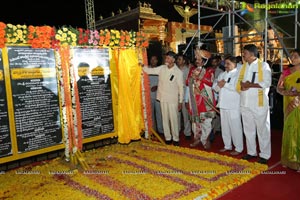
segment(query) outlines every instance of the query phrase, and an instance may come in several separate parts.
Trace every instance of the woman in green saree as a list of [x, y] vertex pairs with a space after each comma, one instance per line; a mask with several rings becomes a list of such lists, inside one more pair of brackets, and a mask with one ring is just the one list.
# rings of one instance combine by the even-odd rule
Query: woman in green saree
[[297, 170], [297, 172], [300, 172], [300, 117], [300, 49], [295, 49], [290, 53], [290, 57], [292, 66], [284, 70], [281, 75], [277, 87], [277, 92], [284, 96], [283, 108], [284, 114], [284, 123], [282, 143], [281, 156], [281, 164], [292, 169]]

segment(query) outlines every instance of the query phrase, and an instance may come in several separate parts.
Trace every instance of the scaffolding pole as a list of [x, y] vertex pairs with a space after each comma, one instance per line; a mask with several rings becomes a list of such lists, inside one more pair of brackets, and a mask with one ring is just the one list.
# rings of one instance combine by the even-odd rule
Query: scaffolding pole
[[[267, 6], [265, 6], [265, 16], [264, 20], [265, 24], [264, 23], [265, 27], [264, 34], [265, 35], [264, 40], [264, 61], [267, 61], [267, 53], [268, 37], [268, 10]], [[265, 0], [265, 5], [269, 5], [268, 4], [268, 0]]]
[[200, 0], [198, 0], [198, 46], [201, 47], [202, 46], [201, 39], [201, 26], [200, 15], [201, 17], [200, 10]]
[[[264, 43], [262, 51], [263, 51], [264, 55], [263, 57], [264, 61], [268, 60], [268, 52], [274, 49], [281, 53], [279, 54], [282, 63], [283, 54], [287, 57], [289, 57], [289, 52], [284, 40], [285, 39], [294, 39], [294, 44], [292, 48], [298, 48], [298, 41], [297, 37], [298, 31], [298, 27], [300, 27], [300, 23], [298, 21], [298, 7], [295, 7], [295, 12], [291, 14], [292, 13], [285, 14], [278, 16], [269, 17], [268, 14], [269, 11], [267, 5], [264, 10], [265, 16], [262, 20], [264, 21], [264, 31], [259, 30], [252, 24], [247, 21], [243, 16], [239, 14], [242, 10], [235, 10], [236, 2], [232, 0], [228, 0], [225, 11], [220, 9], [220, 4], [218, 0], [215, 3], [216, 8], [209, 7], [205, 4], [206, 0], [198, 0], [198, 29], [193, 36], [191, 40], [184, 51], [184, 54], [190, 46], [194, 38], [198, 35], [198, 45], [200, 46], [203, 44], [201, 40], [201, 19], [208, 19], [214, 17], [221, 17], [213, 26], [213, 30], [227, 13], [228, 19], [228, 32], [229, 34], [227, 38], [232, 46], [231, 54], [234, 55], [236, 49], [235, 44], [237, 44], [235, 38], [239, 37], [239, 43], [242, 49], [242, 44], [254, 42], [260, 42], [257, 40], [253, 40], [245, 42], [240, 42], [242, 38], [252, 35], [260, 35], [264, 34], [265, 36], [263, 41]], [[271, 21], [271, 19], [277, 19], [291, 16], [295, 16], [294, 36], [285, 30], [280, 27], [276, 27]], [[236, 16], [241, 20], [241, 22], [249, 26], [249, 30], [252, 29], [257, 32], [254, 34], [241, 34], [237, 35], [235, 34]], [[276, 39], [270, 39], [273, 40], [278, 40], [280, 47], [273, 47], [268, 45], [268, 29], [269, 25], [272, 28], [276, 36]], [[218, 14], [214, 14], [201, 17], [201, 8], [219, 12]], [[208, 41], [212, 39], [206, 39], [209, 34], [208, 32], [202, 40]], [[265, 0], [265, 5], [269, 4], [269, 0]], [[278, 29], [283, 36], [281, 37], [278, 32]], [[278, 2], [279, 1], [274, 1], [270, 4]], [[214, 38], [215, 41], [221, 38]], [[298, 2], [294, 0], [294, 4]]]

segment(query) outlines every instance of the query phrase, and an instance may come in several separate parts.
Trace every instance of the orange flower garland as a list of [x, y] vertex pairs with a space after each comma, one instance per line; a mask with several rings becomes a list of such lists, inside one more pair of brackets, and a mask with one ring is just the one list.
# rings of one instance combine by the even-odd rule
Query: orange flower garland
[[129, 31], [119, 30], [95, 30], [93, 31], [89, 30], [85, 30], [81, 28], [63, 27], [57, 30], [55, 27], [45, 26], [33, 26], [19, 25], [6, 24], [0, 21], [0, 48], [4, 47], [6, 43], [13, 44], [30, 44], [34, 48], [52, 48], [57, 49], [61, 46], [80, 46], [84, 45], [89, 46], [100, 46], [113, 48], [134, 47], [147, 48], [149, 44], [146, 33], [140, 32]]
[[5, 46], [6, 40], [5, 36], [5, 32], [6, 24], [5, 24], [2, 22], [0, 22], [0, 48], [4, 48]]
[[65, 116], [67, 119], [68, 133], [65, 133], [65, 136], [69, 138], [65, 138], [65, 140], [69, 142], [69, 145], [65, 147], [68, 148], [68, 152], [70, 152], [72, 149], [74, 143], [73, 132], [73, 126], [72, 109], [72, 105], [71, 94], [69, 93], [70, 89], [70, 85], [69, 69], [69, 61], [70, 57], [69, 53], [70, 51], [69, 47], [62, 47], [59, 49], [59, 53], [61, 56], [61, 65], [62, 73], [63, 85], [65, 105], [64, 106], [66, 110], [66, 116]]
[[137, 32], [136, 35], [136, 47], [148, 47], [149, 45], [149, 44], [148, 40], [145, 40], [146, 34], [142, 32]]
[[[143, 118], [145, 125], [145, 131], [146, 137], [151, 134], [150, 128], [153, 126], [152, 117], [150, 91], [151, 91], [150, 87], [150, 83], [149, 76], [145, 73], [143, 73], [142, 80], [141, 91], [142, 89], [142, 97], [141, 97], [143, 101], [142, 108], [141, 108], [143, 112], [144, 113]], [[137, 52], [140, 62], [142, 62], [144, 64], [148, 64], [147, 56], [147, 52], [145, 50], [139, 51], [139, 49], [138, 48]]]
[[75, 70], [72, 64], [70, 64], [70, 77], [71, 83], [73, 87], [71, 87], [72, 99], [72, 113], [77, 113], [72, 115], [73, 119], [74, 132], [73, 134], [74, 140], [74, 144], [73, 144], [77, 149], [82, 150], [82, 141], [83, 137], [82, 132], [82, 120], [81, 116], [80, 103], [78, 91], [77, 83], [74, 79], [75, 75]]
[[34, 48], [51, 48], [52, 46], [51, 41], [52, 43], [52, 28], [49, 26], [43, 26], [39, 27], [29, 26], [28, 29], [28, 43]]

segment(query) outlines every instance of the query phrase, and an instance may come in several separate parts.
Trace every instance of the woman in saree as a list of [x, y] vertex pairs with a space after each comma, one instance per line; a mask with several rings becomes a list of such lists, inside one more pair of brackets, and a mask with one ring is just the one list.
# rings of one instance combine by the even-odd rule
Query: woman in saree
[[281, 156], [281, 164], [286, 167], [296, 170], [300, 173], [300, 127], [299, 123], [300, 119], [300, 49], [294, 49], [290, 54], [291, 66], [283, 71], [280, 77], [277, 87], [277, 92], [281, 94], [284, 98], [283, 102], [284, 120], [284, 124], [282, 141]]

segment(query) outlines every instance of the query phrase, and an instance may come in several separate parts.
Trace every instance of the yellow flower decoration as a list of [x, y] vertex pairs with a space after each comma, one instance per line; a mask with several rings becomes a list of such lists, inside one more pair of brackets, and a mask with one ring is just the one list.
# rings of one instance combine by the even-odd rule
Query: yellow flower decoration
[[56, 34], [55, 37], [56, 40], [60, 41], [61, 45], [64, 46], [70, 45], [71, 46], [76, 46], [77, 44], [77, 39], [78, 31], [75, 29], [71, 27], [64, 27], [60, 29], [59, 29]]
[[16, 44], [26, 44], [27, 42], [27, 33], [28, 35], [27, 27], [26, 25], [22, 25], [18, 24], [18, 25], [7, 24], [6, 31], [6, 33], [7, 43]]
[[[141, 32], [137, 33], [133, 31], [114, 30], [95, 30], [93, 31], [80, 29], [82, 28], [63, 27], [57, 30], [53, 26], [50, 31], [45, 29], [45, 33], [39, 32], [38, 36], [46, 35], [46, 40], [47, 47], [51, 47], [56, 48], [60, 46], [77, 46], [79, 45], [108, 47], [113, 48], [141, 47], [143, 48], [148, 46], [148, 39], [146, 34]], [[0, 22], [0, 46], [5, 46], [6, 43], [11, 44], [29, 44], [36, 48], [41, 46], [36, 45], [37, 36], [34, 30], [40, 30], [43, 32], [40, 28], [32, 26], [21, 25], [5, 24]], [[38, 43], [40, 44], [44, 43], [39, 39], [44, 39], [39, 37]]]

